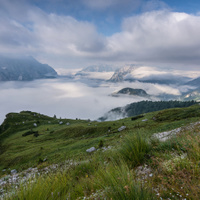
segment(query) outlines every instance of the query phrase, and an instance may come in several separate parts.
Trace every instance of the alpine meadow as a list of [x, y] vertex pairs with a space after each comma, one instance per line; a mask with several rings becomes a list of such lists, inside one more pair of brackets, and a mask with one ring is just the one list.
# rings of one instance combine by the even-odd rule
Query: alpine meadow
[[0, 200], [200, 200], [200, 49], [200, 4], [198, 0], [183, 1], [155, 0], [58, 0], [0, 0], [0, 189]]

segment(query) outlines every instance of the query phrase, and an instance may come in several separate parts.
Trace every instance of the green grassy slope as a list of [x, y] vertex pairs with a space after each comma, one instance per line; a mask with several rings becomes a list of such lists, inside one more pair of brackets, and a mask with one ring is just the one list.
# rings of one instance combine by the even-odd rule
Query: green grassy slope
[[[38, 178], [35, 185], [28, 185], [25, 193], [22, 186], [18, 191], [20, 193], [10, 199], [35, 199], [33, 194], [37, 195], [37, 199], [80, 199], [85, 196], [89, 199], [94, 199], [91, 194], [96, 193], [102, 197], [108, 197], [114, 199], [133, 199], [134, 195], [142, 197], [138, 199], [150, 199], [157, 198], [156, 193], [163, 197], [169, 197], [174, 191], [168, 186], [173, 179], [168, 179], [168, 177], [176, 177], [179, 173], [183, 173], [183, 169], [187, 170], [188, 176], [192, 177], [200, 171], [197, 164], [200, 156], [194, 153], [194, 148], [198, 152], [198, 146], [187, 146], [186, 142], [184, 138], [193, 141], [193, 132], [198, 132], [198, 128], [184, 132], [185, 136], [169, 142], [161, 142], [150, 139], [152, 134], [169, 130], [188, 125], [200, 120], [200, 107], [198, 104], [190, 107], [184, 108], [169, 109], [146, 114], [141, 118], [126, 118], [121, 120], [109, 122], [101, 122], [82, 120], [58, 119], [27, 111], [8, 114], [4, 122], [0, 128], [0, 176], [5, 177], [13, 169], [17, 169], [17, 171], [22, 171], [30, 167], [36, 167], [41, 168], [52, 165], [54, 163], [64, 163], [67, 159], [80, 164], [73, 165], [67, 169], [47, 177], [43, 176]], [[141, 181], [138, 182], [136, 168], [144, 163], [151, 167], [155, 176], [151, 179], [147, 179], [144, 188], [141, 185]], [[190, 185], [186, 184], [184, 176], [182, 180], [183, 184], [173, 182], [174, 188], [183, 196], [188, 196], [180, 189], [185, 183], [188, 192], [192, 182], [197, 186], [200, 182], [196, 179], [191, 179]], [[187, 159], [177, 167], [174, 158], [186, 153], [188, 155]], [[176, 169], [173, 175], [173, 170], [166, 170], [160, 164], [165, 162], [170, 162], [172, 169]], [[93, 146], [101, 150], [91, 153], [87, 153], [86, 150]], [[111, 150], [104, 151], [98, 147], [101, 143], [105, 147], [111, 146]], [[39, 197], [40, 190], [47, 191], [46, 196]], [[120, 132], [117, 130], [122, 126], [126, 126], [126, 129]], [[51, 195], [55, 191], [59, 193], [59, 198]], [[193, 199], [200, 196], [196, 192]], [[31, 135], [21, 136], [27, 132]], [[196, 135], [195, 141], [200, 140]], [[56, 179], [61, 180], [56, 183]], [[159, 170], [160, 176], [157, 175]], [[163, 185], [158, 188], [159, 184]], [[175, 156], [171, 156], [173, 152]], [[114, 191], [118, 191], [117, 195]], [[156, 190], [151, 190], [156, 187]]]

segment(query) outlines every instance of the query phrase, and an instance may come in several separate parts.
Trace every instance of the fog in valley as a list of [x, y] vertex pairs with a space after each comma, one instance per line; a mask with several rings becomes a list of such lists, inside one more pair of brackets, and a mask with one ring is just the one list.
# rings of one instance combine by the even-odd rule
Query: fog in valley
[[[12, 81], [0, 83], [0, 91], [1, 95], [0, 102], [0, 123], [2, 123], [7, 113], [12, 112], [19, 112], [23, 110], [28, 110], [51, 116], [55, 115], [58, 117], [75, 119], [76, 118], [96, 120], [110, 110], [116, 107], [124, 106], [127, 104], [144, 100], [154, 100], [152, 101], [160, 100], [159, 95], [166, 94], [177, 96], [186, 91], [191, 87], [185, 86], [175, 87], [175, 86], [156, 84], [136, 82], [127, 82], [113, 83], [102, 80], [92, 79], [84, 78], [86, 79], [75, 79], [59, 78], [57, 79], [52, 79], [36, 80], [28, 82]], [[134, 96], [130, 96], [126, 95], [117, 97], [110, 96], [113, 93], [125, 87], [138, 88], [144, 89], [150, 96], [149, 98]]]

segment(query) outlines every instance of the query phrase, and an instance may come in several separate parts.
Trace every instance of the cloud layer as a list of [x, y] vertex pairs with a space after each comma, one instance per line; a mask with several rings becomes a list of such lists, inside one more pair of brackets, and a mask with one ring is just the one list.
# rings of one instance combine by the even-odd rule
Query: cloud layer
[[[145, 100], [149, 98], [124, 96], [120, 97], [113, 97], [109, 95], [126, 87], [137, 88], [141, 88], [151, 95], [163, 95], [161, 94], [180, 95], [180, 91], [186, 91], [191, 88], [187, 86], [174, 88], [171, 86], [147, 83], [135, 82], [111, 83], [103, 82], [97, 87], [91, 87], [94, 83], [94, 81], [89, 81], [85, 84], [78, 81], [74, 82], [70, 82], [66, 79], [47, 79], [43, 80], [37, 80], [29, 82], [1, 82], [0, 92], [1, 96], [0, 101], [0, 125], [8, 112], [19, 112], [23, 110], [29, 110], [45, 114], [51, 116], [55, 114], [59, 117], [66, 118], [78, 118], [95, 120], [110, 110], [116, 107], [120, 107], [130, 103]], [[151, 97], [152, 100], [160, 100], [156, 97]]]
[[[121, 25], [121, 31], [108, 36], [99, 33], [98, 29], [94, 23], [87, 21], [82, 21], [68, 15], [49, 13], [36, 6], [37, 0], [34, 5], [21, 0], [15, 4], [12, 0], [7, 1], [3, 0], [0, 3], [0, 23], [1, 27], [0, 34], [0, 53], [5, 54], [19, 54], [32, 55], [41, 61], [51, 64], [54, 67], [78, 67], [97, 62], [125, 63], [146, 63], [159, 66], [179, 66], [187, 68], [188, 66], [198, 69], [198, 64], [200, 61], [200, 42], [199, 38], [200, 28], [200, 15], [195, 15], [175, 12], [165, 9], [167, 7], [162, 1], [150, 1], [142, 7], [146, 10], [154, 8], [163, 8], [162, 10], [150, 11], [129, 17], [124, 18]], [[101, 10], [120, 6], [122, 1], [115, 1], [111, 0], [103, 1], [96, 1], [86, 0], [82, 0], [81, 3], [93, 10]], [[135, 7], [144, 2], [137, 0], [135, 3]], [[131, 0], [126, 0], [123, 5], [130, 5]]]

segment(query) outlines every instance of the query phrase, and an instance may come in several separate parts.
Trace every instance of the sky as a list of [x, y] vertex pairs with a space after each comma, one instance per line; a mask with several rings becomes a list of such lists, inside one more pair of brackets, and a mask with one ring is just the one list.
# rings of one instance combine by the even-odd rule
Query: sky
[[119, 66], [125, 64], [142, 64], [164, 68], [170, 68], [186, 70], [199, 70], [200, 56], [200, 2], [196, 0], [127, 0], [26, 0], [0, 0], [0, 54], [7, 55], [11, 55], [33, 56], [42, 63], [46, 63], [55, 68], [81, 68], [96, 64], [107, 64]]

